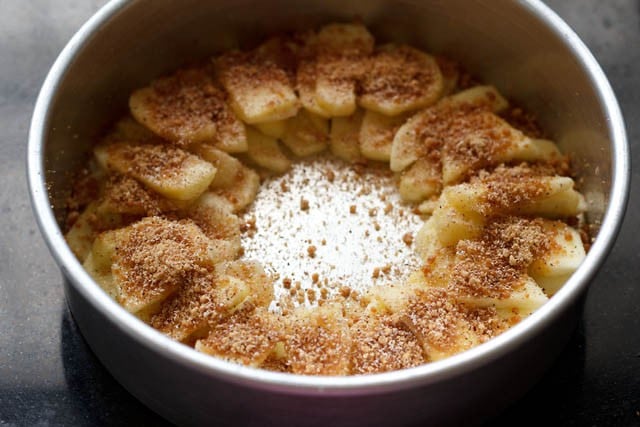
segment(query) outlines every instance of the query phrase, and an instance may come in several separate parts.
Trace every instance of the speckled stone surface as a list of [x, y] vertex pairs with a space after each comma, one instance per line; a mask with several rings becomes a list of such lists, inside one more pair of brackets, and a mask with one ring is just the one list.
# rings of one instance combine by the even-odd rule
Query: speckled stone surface
[[[25, 175], [25, 153], [29, 121], [39, 87], [59, 51], [85, 20], [105, 2], [98, 0], [0, 0], [0, 237], [0, 425], [163, 425], [164, 421], [141, 405], [118, 384], [101, 365], [85, 344], [66, 307], [62, 287], [62, 278], [40, 236], [29, 205]], [[626, 218], [616, 246], [591, 286], [582, 320], [571, 341], [553, 368], [526, 396], [488, 425], [559, 425], [640, 426], [640, 246], [637, 235], [640, 228], [639, 171], [634, 170], [632, 180], [632, 192]], [[634, 0], [548, 0], [548, 4], [571, 25], [593, 52], [611, 81], [625, 115], [634, 165], [640, 161], [640, 79], [640, 4]]]

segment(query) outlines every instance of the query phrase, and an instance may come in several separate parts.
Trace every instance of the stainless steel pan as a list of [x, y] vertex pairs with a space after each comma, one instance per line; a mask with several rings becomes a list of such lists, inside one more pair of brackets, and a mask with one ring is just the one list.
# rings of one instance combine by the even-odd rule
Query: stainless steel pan
[[[179, 424], [286, 425], [404, 425], [428, 420], [431, 425], [477, 423], [519, 397], [554, 359], [573, 330], [589, 281], [607, 255], [622, 220], [629, 184], [629, 156], [622, 116], [610, 86], [592, 55], [567, 25], [539, 1], [481, 0], [351, 0], [263, 1], [235, 0], [199, 1], [139, 0], [111, 2], [90, 19], [70, 41], [48, 74], [37, 102], [31, 126], [28, 153], [30, 194], [39, 224], [53, 255], [68, 280], [65, 289], [70, 308], [85, 338], [106, 367], [129, 391], [159, 414]], [[85, 160], [92, 140], [125, 109], [130, 91], [183, 63], [282, 29], [302, 28], [333, 20], [346, 20], [361, 17], [380, 40], [405, 41], [457, 59], [535, 113], [564, 151], [570, 153], [589, 207], [588, 219], [594, 226], [595, 242], [582, 266], [558, 294], [532, 316], [494, 340], [449, 359], [411, 369], [369, 376], [347, 377], [307, 377], [269, 372], [231, 364], [202, 354], [169, 339], [137, 320], [102, 292], [82, 268], [65, 243], [60, 226], [71, 175]]]

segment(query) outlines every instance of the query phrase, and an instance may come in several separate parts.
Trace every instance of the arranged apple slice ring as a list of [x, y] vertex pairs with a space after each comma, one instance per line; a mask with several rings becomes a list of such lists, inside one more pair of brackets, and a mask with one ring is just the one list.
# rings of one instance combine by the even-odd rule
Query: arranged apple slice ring
[[[579, 229], [586, 203], [569, 174], [568, 158], [529, 121], [521, 127], [522, 110], [513, 108], [494, 86], [459, 86], [471, 80], [457, 63], [402, 44], [376, 46], [372, 34], [360, 23], [336, 23], [313, 31], [272, 37], [253, 50], [224, 52], [203, 66], [186, 69], [161, 78], [130, 95], [130, 112], [96, 143], [92, 158], [70, 197], [67, 242], [94, 280], [129, 312], [174, 339], [210, 355], [257, 368], [307, 375], [360, 375], [407, 368], [449, 357], [494, 337], [526, 317], [552, 297], [584, 259], [586, 236]], [[343, 285], [323, 288], [332, 272], [300, 272], [308, 283], [282, 275], [267, 260], [276, 255], [295, 266], [301, 257], [323, 266], [323, 257], [344, 258]], [[388, 263], [359, 278], [359, 288], [349, 287], [349, 241], [358, 238], [346, 219], [372, 225], [363, 234], [369, 241], [360, 248], [363, 264], [383, 253]], [[256, 261], [245, 255], [247, 239], [267, 237], [274, 234]], [[257, 225], [255, 208], [266, 185], [277, 194]], [[324, 226], [328, 237], [312, 242], [304, 232], [321, 233]], [[301, 239], [305, 253], [292, 253], [293, 239]], [[327, 220], [310, 220], [320, 203]], [[415, 223], [416, 231], [399, 228]], [[403, 247], [389, 246], [390, 237]], [[292, 181], [277, 179], [294, 173]]]

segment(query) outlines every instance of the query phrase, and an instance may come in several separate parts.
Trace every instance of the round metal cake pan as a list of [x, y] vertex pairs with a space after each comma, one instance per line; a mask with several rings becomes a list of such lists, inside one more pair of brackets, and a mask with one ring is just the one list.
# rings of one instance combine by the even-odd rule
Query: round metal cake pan
[[[576, 324], [588, 284], [611, 248], [623, 217], [629, 186], [629, 156], [623, 119], [609, 82], [587, 48], [563, 21], [539, 1], [485, 0], [355, 0], [260, 1], [240, 0], [197, 1], [141, 0], [111, 2], [94, 15], [67, 44], [48, 74], [37, 101], [31, 125], [28, 150], [28, 175], [31, 197], [39, 226], [53, 255], [67, 279], [65, 289], [68, 303], [79, 327], [94, 352], [118, 381], [151, 409], [178, 424], [259, 425], [404, 425], [428, 421], [433, 425], [478, 423], [519, 397], [544, 372], [562, 348]], [[402, 371], [355, 377], [310, 377], [269, 372], [232, 364], [197, 352], [166, 337], [136, 319], [106, 295], [87, 274], [67, 246], [60, 227], [73, 173], [86, 160], [91, 144], [108, 123], [125, 111], [129, 93], [134, 89], [188, 61], [203, 58], [228, 47], [246, 43], [277, 31], [314, 27], [325, 22], [355, 19], [363, 20], [380, 40], [402, 41], [460, 60], [465, 66], [537, 115], [543, 126], [571, 157], [580, 187], [588, 202], [588, 218], [596, 238], [583, 264], [564, 287], [539, 310], [512, 329], [485, 344], [445, 360]]]

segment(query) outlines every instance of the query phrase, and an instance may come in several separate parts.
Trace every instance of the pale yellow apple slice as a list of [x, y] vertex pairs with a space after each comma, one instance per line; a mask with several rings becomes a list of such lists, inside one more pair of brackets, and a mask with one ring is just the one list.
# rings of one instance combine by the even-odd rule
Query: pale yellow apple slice
[[522, 318], [527, 316], [547, 302], [548, 298], [538, 284], [531, 278], [527, 276], [522, 276], [513, 286], [513, 291], [512, 289], [506, 297], [490, 296], [458, 295], [458, 300], [472, 307], [492, 307], [502, 312], [514, 314]]
[[454, 245], [459, 241], [465, 239], [472, 239], [481, 234], [484, 223], [484, 217], [477, 212], [469, 211], [461, 211], [453, 207], [441, 197], [440, 206], [433, 211], [433, 213], [420, 229], [417, 234], [414, 243], [416, 251], [423, 260], [427, 260], [429, 257], [433, 256], [442, 248]]
[[204, 160], [212, 164], [216, 169], [216, 173], [210, 184], [211, 189], [229, 188], [233, 186], [238, 177], [242, 175], [244, 167], [240, 161], [227, 153], [208, 144], [195, 144], [189, 147], [190, 151], [196, 154]]
[[[146, 318], [159, 309], [162, 302], [182, 287], [187, 286], [190, 280], [205, 279], [218, 260], [218, 255], [210, 241], [194, 223], [182, 221], [172, 221], [156, 217], [148, 217], [125, 228], [103, 233], [96, 238], [92, 247], [91, 260], [93, 271], [101, 273], [103, 283], [110, 283], [111, 288], [107, 289], [124, 308], [133, 313]], [[107, 280], [103, 279], [111, 273], [113, 277]]]
[[75, 256], [82, 262], [86, 259], [90, 252], [94, 240], [99, 232], [119, 227], [122, 223], [121, 216], [115, 213], [111, 213], [101, 209], [101, 202], [96, 201], [89, 204], [78, 217], [64, 237]]
[[243, 165], [239, 173], [235, 177], [233, 183], [227, 187], [215, 189], [214, 192], [215, 196], [221, 199], [220, 203], [225, 203], [229, 204], [230, 208], [233, 212], [240, 212], [254, 201], [259, 189], [260, 183], [260, 177], [254, 170]]
[[[440, 151], [446, 140], [453, 138], [457, 142], [459, 129], [465, 130], [463, 125], [470, 121], [469, 116], [478, 114], [473, 110], [491, 111], [496, 112], [501, 111], [508, 106], [507, 101], [491, 86], [477, 86], [444, 98], [436, 105], [421, 111], [409, 118], [397, 131], [394, 137], [391, 149], [390, 160], [391, 170], [398, 172], [404, 170], [419, 158], [429, 155], [432, 151]], [[469, 127], [474, 130], [474, 125]], [[468, 128], [466, 133], [470, 133]]]
[[399, 313], [407, 327], [417, 338], [423, 349], [427, 361], [437, 361], [468, 349], [476, 345], [481, 341], [466, 318], [464, 311], [458, 304], [445, 290], [434, 288], [428, 288], [420, 292], [408, 301], [406, 307]]
[[442, 182], [440, 165], [429, 158], [420, 158], [401, 174], [398, 189], [403, 200], [409, 202], [418, 202], [429, 198], [439, 193], [442, 187]]
[[315, 101], [322, 110], [328, 113], [331, 117], [342, 116], [348, 116], [354, 113], [356, 109], [356, 83], [361, 75], [366, 71], [364, 59], [373, 50], [374, 38], [362, 24], [342, 23], [333, 23], [321, 28], [312, 42], [316, 54], [315, 63]]
[[243, 124], [226, 103], [226, 96], [222, 89], [216, 86], [208, 72], [203, 69], [180, 70], [174, 75], [154, 81], [150, 86], [135, 91], [130, 97], [129, 104], [131, 112], [135, 119], [163, 138], [183, 146], [198, 142], [206, 142], [212, 144], [225, 151], [232, 152], [246, 151], [246, 137]]
[[402, 115], [390, 116], [384, 115], [374, 111], [366, 110], [363, 117], [362, 124], [359, 135], [360, 151], [364, 157], [372, 160], [383, 161], [389, 161], [391, 152], [391, 147], [395, 133], [404, 122], [407, 116]]
[[276, 138], [266, 135], [257, 130], [251, 128], [247, 128], [247, 133], [249, 149], [247, 153], [250, 159], [258, 165], [276, 173], [283, 173], [289, 169], [291, 165], [291, 161], [287, 157], [282, 151], [279, 143]]
[[[247, 290], [247, 299], [242, 304], [249, 304], [255, 307], [267, 307], [272, 301], [274, 297], [273, 282], [273, 278], [266, 273], [262, 265], [258, 261], [244, 260], [243, 259], [223, 263], [218, 265], [216, 273], [219, 277], [232, 277], [245, 283]], [[236, 310], [241, 307], [236, 304], [235, 308]]]
[[549, 235], [550, 244], [546, 252], [545, 252], [529, 266], [528, 272], [532, 277], [544, 290], [546, 294], [550, 296], [556, 293], [583, 261], [586, 255], [583, 243], [578, 231], [562, 222], [556, 221], [546, 221], [545, 224], [546, 231]]
[[157, 329], [175, 339], [191, 345], [199, 339], [208, 337], [210, 332], [220, 325], [240, 316], [254, 315], [254, 308], [265, 307], [273, 297], [272, 284], [260, 266], [255, 263], [249, 263], [241, 261], [224, 262], [216, 266], [216, 273], [201, 280], [194, 281], [183, 287], [174, 295], [162, 303], [160, 309], [150, 317], [149, 323]]
[[466, 121], [456, 133], [445, 135], [442, 153], [442, 171], [444, 184], [449, 184], [459, 182], [469, 173], [484, 167], [496, 165], [507, 162], [520, 161], [533, 162], [538, 161], [553, 162], [561, 159], [561, 153], [553, 142], [539, 139], [532, 139], [512, 127], [508, 123], [490, 111], [473, 112], [461, 119]]
[[237, 258], [241, 252], [241, 240], [240, 219], [232, 211], [232, 206], [219, 196], [211, 192], [206, 192], [182, 215], [192, 220], [211, 241], [211, 243], [215, 248], [219, 254], [217, 258], [221, 260], [231, 260]]
[[281, 138], [284, 134], [286, 130], [286, 120], [280, 120], [267, 122], [255, 124], [255, 128], [259, 130], [262, 133], [277, 139]]
[[233, 315], [211, 328], [207, 337], [196, 342], [195, 350], [248, 366], [259, 367], [275, 352], [281, 347], [284, 340], [284, 334], [281, 320], [275, 315], [264, 309], [258, 309], [252, 312], [240, 312]]
[[138, 180], [154, 191], [170, 199], [183, 200], [191, 200], [196, 198], [208, 188], [216, 173], [216, 168], [210, 163], [181, 149], [166, 145], [128, 145], [121, 142], [106, 146], [99, 146], [95, 148], [94, 153], [100, 165], [107, 170], [113, 170], [121, 174], [130, 176]]
[[316, 94], [317, 64], [315, 60], [307, 59], [303, 59], [299, 64], [296, 71], [296, 89], [301, 105], [305, 110], [324, 118], [330, 118], [332, 113], [320, 106], [317, 101]]
[[350, 326], [350, 332], [353, 344], [351, 351], [351, 375], [385, 372], [402, 369], [420, 365], [425, 362], [425, 355], [420, 342], [404, 323], [396, 316], [384, 315], [386, 316], [363, 316]]
[[287, 322], [285, 346], [289, 364], [293, 373], [308, 375], [347, 375], [349, 371], [349, 365], [351, 342], [348, 325], [340, 304], [327, 304], [313, 309], [302, 307], [297, 309], [291, 315]]
[[302, 110], [295, 117], [288, 119], [285, 133], [281, 140], [296, 156], [303, 157], [318, 153], [325, 150], [328, 145], [329, 138], [328, 121], [322, 117], [319, 116], [306, 110]]
[[514, 168], [499, 168], [493, 173], [472, 182], [448, 187], [444, 189], [431, 216], [421, 228], [416, 237], [415, 244], [416, 250], [423, 259], [433, 256], [436, 251], [443, 247], [454, 245], [460, 240], [476, 238], [484, 226], [486, 218], [508, 215], [528, 215], [549, 218], [558, 218], [575, 217], [584, 211], [584, 199], [574, 188], [573, 180], [567, 177], [534, 175], [528, 168], [516, 167]]
[[360, 83], [362, 90], [357, 102], [364, 108], [389, 116], [393, 116], [426, 107], [433, 104], [442, 96], [443, 88], [443, 78], [437, 63], [433, 57], [417, 49], [404, 45], [390, 45], [380, 46], [367, 62], [367, 69]]
[[514, 167], [499, 167], [489, 174], [484, 174], [468, 183], [448, 187], [444, 192], [449, 204], [462, 211], [474, 211], [486, 216], [510, 214], [537, 216], [548, 218], [556, 218], [575, 217], [584, 211], [585, 205], [583, 196], [575, 190], [575, 183], [570, 177], [547, 175], [529, 167], [523, 165]]
[[214, 59], [218, 77], [228, 93], [230, 98], [230, 104], [236, 114], [246, 123], [251, 124], [276, 121], [295, 116], [299, 107], [298, 100], [286, 71], [279, 67], [275, 62], [264, 59], [255, 52], [230, 51]]
[[337, 157], [350, 163], [353, 163], [361, 160], [359, 136], [364, 114], [364, 110], [358, 109], [353, 115], [346, 117], [336, 117], [331, 120], [330, 140], [329, 145], [331, 153]]
[[486, 85], [478, 85], [451, 95], [442, 100], [443, 104], [455, 105], [460, 107], [469, 106], [480, 107], [488, 111], [499, 113], [504, 111], [509, 107], [509, 103], [499, 92], [494, 86]]

